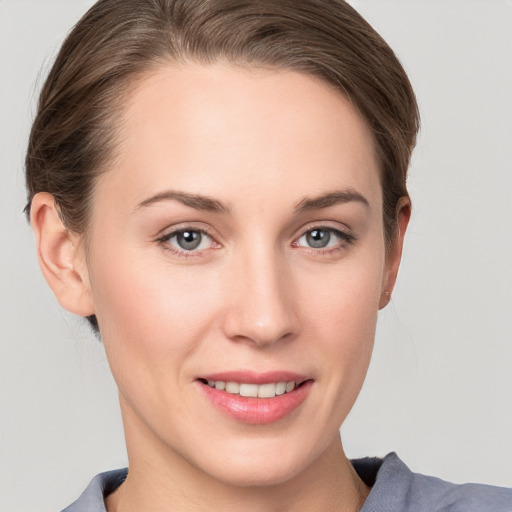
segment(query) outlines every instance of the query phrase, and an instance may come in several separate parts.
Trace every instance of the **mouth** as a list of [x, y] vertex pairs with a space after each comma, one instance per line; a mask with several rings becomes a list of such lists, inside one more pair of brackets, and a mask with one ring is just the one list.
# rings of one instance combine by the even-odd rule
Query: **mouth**
[[315, 380], [294, 374], [286, 373], [257, 375], [253, 374], [229, 373], [231, 374], [220, 374], [197, 379], [204, 394], [215, 408], [231, 418], [244, 423], [255, 424], [265, 424], [284, 419], [299, 407], [307, 397]]
[[305, 381], [298, 384], [294, 381], [281, 381], [272, 383], [260, 384], [227, 381], [216, 380], [218, 381], [210, 380], [200, 379], [201, 382], [217, 390], [243, 397], [266, 398], [273, 398], [277, 396], [283, 395], [292, 391], [304, 383]]

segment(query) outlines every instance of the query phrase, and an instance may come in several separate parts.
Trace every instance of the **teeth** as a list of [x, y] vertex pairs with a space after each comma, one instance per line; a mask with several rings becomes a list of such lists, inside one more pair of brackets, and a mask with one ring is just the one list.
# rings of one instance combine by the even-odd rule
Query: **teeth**
[[286, 383], [284, 382], [278, 382], [276, 385], [276, 389], [275, 391], [276, 395], [281, 395], [285, 393], [286, 391]]
[[263, 398], [271, 398], [275, 396], [276, 394], [276, 384], [272, 383], [268, 383], [270, 384], [265, 384], [258, 386], [258, 391], [257, 389], [258, 395], [256, 396]]
[[271, 398], [293, 391], [296, 387], [295, 381], [285, 382], [268, 383], [259, 385], [257, 384], [230, 382], [208, 380], [207, 385], [218, 390], [223, 390], [231, 394], [238, 394], [241, 396], [248, 397]]
[[[232, 394], [238, 394], [240, 390], [240, 384], [235, 382], [226, 382], [225, 385], [225, 391]], [[217, 383], [222, 381], [216, 381], [216, 385]]]
[[240, 396], [251, 397], [257, 397], [258, 395], [258, 385], [254, 384], [241, 383], [239, 387], [239, 392]]

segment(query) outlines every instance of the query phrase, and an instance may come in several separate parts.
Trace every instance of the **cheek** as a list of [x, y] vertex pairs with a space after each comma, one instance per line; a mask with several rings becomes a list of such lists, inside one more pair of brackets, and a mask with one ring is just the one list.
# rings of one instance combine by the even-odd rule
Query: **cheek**
[[365, 377], [371, 357], [375, 333], [381, 289], [384, 256], [379, 256], [383, 251], [376, 249], [368, 252], [367, 258], [363, 253], [355, 260], [346, 260], [345, 264], [335, 265], [327, 272], [323, 269], [317, 273], [311, 271], [302, 273], [309, 278], [302, 282], [300, 296], [298, 300], [303, 306], [301, 311], [304, 319], [310, 319], [303, 324], [305, 329], [303, 338], [314, 342], [316, 349], [311, 353], [317, 367], [326, 369], [325, 375], [330, 379], [331, 392], [340, 394], [346, 403], [337, 405], [348, 408], [357, 395]]
[[322, 330], [326, 330], [332, 333], [331, 339], [342, 337], [355, 343], [360, 339], [365, 339], [373, 333], [373, 325], [376, 321], [381, 293], [384, 262], [384, 257], [378, 257], [380, 251], [374, 251], [368, 250], [368, 255], [362, 253], [339, 264], [313, 269], [305, 269], [301, 272], [302, 278], [298, 280], [301, 291], [299, 302], [307, 305], [303, 312], [310, 312], [309, 316], [316, 317]]
[[96, 314], [99, 322], [105, 347], [113, 373], [120, 386], [125, 374], [129, 377], [135, 372], [144, 372], [156, 375], [163, 373], [179, 377], [176, 371], [170, 373], [170, 369], [180, 368], [187, 356], [200, 342], [215, 316], [213, 305], [219, 303], [212, 296], [211, 287], [206, 286], [201, 275], [166, 263], [164, 258], [141, 257], [141, 253], [124, 251], [121, 258], [110, 252], [111, 258], [98, 257], [93, 264], [94, 271], [91, 281]]

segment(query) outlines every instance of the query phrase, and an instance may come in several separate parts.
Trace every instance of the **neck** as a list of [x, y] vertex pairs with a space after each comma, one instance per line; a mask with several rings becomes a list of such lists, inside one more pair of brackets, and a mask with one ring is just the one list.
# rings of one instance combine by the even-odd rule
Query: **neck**
[[147, 438], [142, 441], [139, 436], [132, 437], [128, 428], [126, 438], [130, 462], [128, 477], [116, 492], [106, 498], [107, 512], [131, 512], [147, 510], [162, 512], [170, 510], [221, 512], [239, 511], [243, 503], [244, 511], [249, 512], [265, 510], [271, 512], [284, 510], [296, 512], [319, 510], [330, 512], [359, 511], [370, 490], [360, 479], [345, 455], [340, 438], [336, 436], [321, 455], [308, 466], [286, 481], [270, 485], [235, 485], [222, 481], [194, 466], [178, 454], [168, 452], [155, 440], [148, 442]]

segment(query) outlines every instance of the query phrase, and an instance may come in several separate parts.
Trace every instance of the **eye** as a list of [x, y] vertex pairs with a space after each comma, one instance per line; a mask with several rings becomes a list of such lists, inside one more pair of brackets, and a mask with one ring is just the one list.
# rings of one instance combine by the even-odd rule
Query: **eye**
[[180, 230], [174, 231], [158, 240], [161, 243], [166, 245], [169, 250], [179, 253], [199, 251], [211, 248], [215, 242], [213, 240], [205, 231], [197, 229], [182, 229]]
[[345, 243], [349, 243], [354, 241], [354, 236], [337, 229], [324, 227], [316, 227], [309, 230], [296, 240], [296, 246], [317, 249], [333, 249], [341, 247]]

